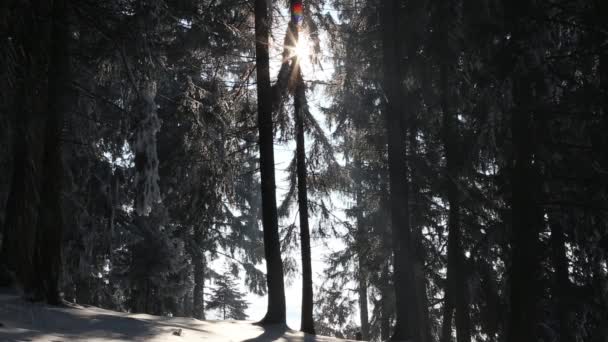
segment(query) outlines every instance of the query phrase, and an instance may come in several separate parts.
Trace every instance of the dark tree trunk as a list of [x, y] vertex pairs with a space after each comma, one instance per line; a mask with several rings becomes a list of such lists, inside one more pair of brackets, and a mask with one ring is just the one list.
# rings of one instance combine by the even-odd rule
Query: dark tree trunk
[[261, 184], [262, 194], [262, 220], [264, 231], [264, 248], [267, 271], [268, 299], [268, 310], [261, 324], [285, 324], [286, 320], [285, 293], [278, 227], [274, 162], [272, 109], [273, 101], [270, 79], [269, 58], [269, 47], [270, 19], [266, 0], [255, 0], [255, 21], [256, 57], [258, 112]]
[[302, 77], [300, 68], [298, 66], [296, 83], [297, 82], [294, 102], [296, 137], [296, 159], [300, 229], [300, 237], [302, 264], [302, 301], [301, 324], [301, 331], [315, 335], [313, 316], [313, 297], [312, 274], [311, 258], [310, 235], [308, 215], [307, 183], [304, 128], [303, 109], [305, 97], [305, 86]]
[[391, 312], [389, 309], [389, 295], [390, 285], [388, 282], [389, 273], [388, 275], [388, 266], [383, 271], [383, 278], [386, 279], [386, 283], [382, 284], [381, 293], [380, 323], [380, 333], [382, 341], [387, 341], [390, 339], [391, 317]]
[[194, 254], [195, 259], [194, 262], [194, 270], [195, 284], [193, 292], [193, 317], [202, 320], [206, 319], [205, 315], [204, 294], [205, 286], [204, 279], [205, 281], [206, 268], [202, 233], [199, 228], [194, 232], [198, 235], [194, 238], [197, 241], [196, 250]]
[[[298, 56], [296, 56], [292, 59], [293, 67], [293, 75], [295, 75], [294, 109], [296, 138], [296, 163], [300, 233], [301, 256], [302, 262], [302, 296], [301, 319], [301, 331], [315, 335], [313, 315], [313, 296], [312, 273], [309, 220], [308, 215], [307, 182], [304, 116], [304, 112], [306, 105], [306, 87], [303, 79]], [[292, 44], [297, 46], [299, 38], [298, 25], [293, 12], [295, 4], [302, 2], [297, 0], [290, 0], [292, 19], [290, 26]]]
[[538, 277], [540, 268], [539, 245], [539, 235], [542, 224], [542, 212], [539, 208], [540, 182], [539, 175], [533, 160], [535, 142], [531, 133], [535, 131], [533, 116], [534, 99], [540, 96], [533, 88], [535, 84], [543, 83], [534, 79], [533, 69], [535, 68], [534, 59], [527, 50], [521, 48], [530, 42], [530, 36], [536, 29], [530, 26], [527, 14], [532, 13], [534, 3], [525, 0], [511, 1], [504, 0], [503, 5], [505, 13], [505, 30], [512, 35], [507, 48], [506, 70], [511, 76], [513, 107], [510, 114], [512, 143], [512, 161], [510, 173], [511, 196], [508, 200], [511, 211], [510, 265], [508, 269], [508, 275], [510, 282], [510, 310], [506, 337], [508, 342], [518, 342], [535, 341], [539, 340], [537, 306], [540, 291]]
[[389, 317], [383, 316], [381, 321], [381, 325], [380, 330], [381, 328], [380, 336], [381, 334], [381, 340], [385, 341], [389, 339], [390, 337], [390, 322]]
[[443, 1], [440, 6], [439, 22], [441, 41], [443, 42], [439, 57], [440, 65], [440, 75], [441, 109], [443, 113], [443, 140], [446, 162], [446, 174], [447, 198], [449, 206], [448, 223], [448, 256], [447, 277], [445, 295], [444, 321], [442, 327], [442, 342], [447, 342], [451, 340], [452, 330], [451, 326], [454, 308], [457, 338], [457, 342], [469, 342], [471, 338], [470, 318], [465, 263], [461, 239], [460, 214], [460, 198], [458, 184], [460, 177], [460, 160], [459, 156], [460, 140], [455, 114], [450, 106], [449, 80], [450, 66], [454, 63], [448, 42], [449, 36], [449, 24], [450, 11], [448, 2]]
[[[151, 232], [147, 229], [146, 218], [138, 208], [142, 208], [145, 213], [144, 187], [145, 177], [140, 177], [139, 182], [135, 184], [134, 197], [134, 207], [133, 224], [139, 232], [143, 234], [143, 241], [132, 247], [133, 259], [139, 259], [145, 257], [146, 252], [144, 246], [151, 243]], [[149, 288], [149, 273], [145, 275], [138, 275], [135, 285], [132, 292], [133, 300], [132, 312], [151, 314], [148, 310]], [[131, 147], [134, 151], [134, 164], [136, 174], [143, 175], [145, 172], [145, 166], [147, 162], [147, 156], [145, 152], [137, 148], [135, 144]]]
[[[511, 288], [510, 297], [510, 317], [508, 333], [508, 341], [536, 341], [536, 305], [538, 294], [537, 274], [539, 268], [538, 251], [538, 239], [540, 220], [537, 204], [537, 197], [534, 193], [537, 187], [537, 179], [532, 162], [531, 139], [530, 135], [531, 127], [531, 114], [523, 107], [530, 102], [522, 101], [513, 114], [512, 123], [513, 139], [515, 151], [514, 167], [511, 179], [513, 193], [511, 202], [512, 220], [511, 254], [512, 258], [509, 272]], [[519, 87], [525, 87], [526, 81], [519, 84]], [[519, 95], [514, 98], [522, 99]]]
[[[9, 193], [6, 204], [6, 215], [4, 225], [2, 252], [2, 262], [9, 274], [10, 282], [16, 281], [22, 285], [29, 284], [33, 271], [32, 257], [36, 233], [39, 188], [36, 179], [40, 153], [34, 146], [35, 140], [42, 133], [40, 125], [36, 125], [36, 117], [43, 117], [35, 110], [43, 110], [46, 106], [45, 99], [44, 82], [37, 83], [36, 81], [45, 79], [45, 70], [42, 60], [44, 47], [37, 46], [35, 36], [42, 34], [38, 38], [43, 46], [45, 39], [43, 34], [44, 27], [40, 28], [36, 21], [39, 14], [39, 9], [26, 7], [21, 12], [14, 10], [10, 14], [14, 17], [21, 17], [21, 22], [15, 22], [9, 27], [13, 31], [8, 33], [14, 38], [11, 42], [15, 51], [21, 52], [21, 61], [15, 63], [17, 86], [14, 102], [11, 103], [16, 131], [13, 137], [13, 174]], [[37, 92], [41, 97], [34, 96]]]
[[553, 295], [557, 302], [557, 306], [559, 326], [559, 342], [571, 342], [575, 340], [570, 332], [569, 323], [569, 313], [568, 296], [570, 285], [568, 270], [568, 262], [566, 254], [565, 239], [563, 227], [559, 221], [555, 220], [551, 220], [550, 224], [551, 234], [551, 259], [555, 271], [554, 276], [554, 284]]
[[406, 144], [404, 139], [406, 128], [403, 124], [406, 120], [401, 112], [405, 107], [401, 101], [402, 96], [401, 87], [401, 56], [398, 25], [399, 24], [400, 0], [388, 0], [383, 2], [381, 19], [383, 34], [384, 90], [387, 101], [385, 113], [388, 138], [388, 154], [390, 193], [391, 219], [393, 234], [394, 281], [396, 302], [396, 321], [395, 330], [391, 338], [398, 341], [409, 340], [415, 341], [420, 335], [420, 327], [416, 324], [419, 320], [416, 316], [418, 312], [415, 285], [409, 221], [408, 192], [406, 177]]
[[[41, 155], [39, 149], [35, 147], [35, 141], [43, 132], [35, 122], [29, 110], [24, 108], [17, 116], [15, 139], [13, 145], [14, 170], [12, 178], [11, 187], [7, 200], [6, 214], [2, 250], [2, 262], [9, 273], [10, 282], [16, 282], [26, 289], [26, 295], [32, 295], [29, 291], [34, 282], [34, 268], [33, 257], [36, 239], [36, 228], [38, 220], [39, 186], [38, 181], [39, 173], [38, 168]], [[18, 96], [24, 100], [28, 97], [23, 89]], [[26, 106], [25, 102], [21, 104], [22, 106]]]
[[16, 66], [18, 85], [13, 110], [16, 114], [16, 128], [14, 151], [14, 173], [7, 205], [2, 256], [2, 261], [8, 270], [14, 272], [15, 280], [22, 286], [26, 296], [35, 300], [46, 300], [52, 304], [58, 304], [60, 299], [58, 288], [61, 260], [62, 221], [61, 216], [61, 182], [62, 168], [60, 140], [63, 114], [67, 105], [69, 61], [67, 48], [69, 37], [66, 18], [67, 7], [64, 1], [34, 3], [16, 10], [14, 14], [23, 18], [14, 28], [13, 41], [16, 50], [23, 54], [21, 64]]
[[449, 284], [447, 284], [444, 296], [443, 305], [442, 310], [443, 308], [443, 319], [441, 329], [440, 342], [450, 342], [452, 339], [452, 325], [454, 309], [453, 301], [450, 296], [449, 290]]
[[530, 110], [531, 101], [529, 85], [533, 84], [532, 80], [516, 76], [514, 83], [513, 97], [515, 102], [515, 107], [512, 113], [512, 128], [514, 156], [513, 160], [514, 164], [511, 176], [512, 193], [511, 204], [511, 264], [509, 269], [510, 285], [510, 317], [507, 338], [509, 342], [537, 341], [537, 316], [539, 257], [539, 235], [542, 218], [538, 206], [538, 176], [532, 161], [532, 147], [534, 143], [531, 136], [532, 128], [532, 114]]
[[358, 299], [360, 312], [361, 330], [362, 340], [369, 340], [369, 328], [368, 305], [368, 298], [367, 294], [368, 290], [367, 281], [365, 277], [361, 272], [362, 272], [361, 262], [359, 262], [359, 269], [360, 275], [358, 281], [358, 291], [359, 297]]
[[365, 259], [366, 251], [365, 246], [368, 244], [366, 231], [363, 225], [362, 204], [362, 165], [359, 157], [356, 157], [354, 164], [355, 169], [355, 173], [353, 176], [356, 182], [356, 207], [357, 211], [356, 218], [357, 234], [356, 239], [357, 239], [358, 275], [358, 298], [360, 314], [361, 330], [361, 334], [362, 340], [369, 340], [368, 292], [366, 258]]
[[51, 49], [48, 90], [49, 94], [49, 113], [46, 124], [44, 146], [43, 171], [40, 202], [39, 221], [37, 239], [37, 255], [38, 273], [40, 277], [41, 295], [51, 304], [60, 304], [59, 278], [61, 271], [61, 253], [63, 225], [62, 208], [62, 189], [63, 169], [61, 136], [65, 113], [69, 107], [70, 95], [69, 84], [70, 74], [69, 45], [69, 32], [67, 16], [67, 0], [54, 0], [52, 13], [53, 19], [51, 38], [52, 42]]
[[421, 205], [423, 200], [421, 194], [421, 190], [418, 184], [419, 177], [414, 166], [414, 161], [418, 159], [417, 153], [418, 147], [417, 135], [418, 131], [416, 119], [413, 114], [410, 119], [409, 136], [409, 155], [411, 175], [410, 180], [411, 195], [412, 200], [410, 204], [410, 223], [413, 241], [412, 240], [413, 256], [414, 280], [418, 312], [416, 312], [418, 330], [420, 334], [416, 340], [420, 342], [430, 342], [432, 339], [429, 320], [429, 307], [427, 293], [427, 284], [425, 274], [425, 254], [423, 242], [422, 226], [421, 222], [422, 218], [420, 214], [424, 210]]

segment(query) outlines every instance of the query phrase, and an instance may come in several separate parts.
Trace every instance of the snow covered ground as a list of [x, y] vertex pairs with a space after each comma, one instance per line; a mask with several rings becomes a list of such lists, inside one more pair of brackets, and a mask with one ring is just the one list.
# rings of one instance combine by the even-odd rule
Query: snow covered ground
[[162, 317], [143, 314], [129, 314], [106, 310], [94, 307], [69, 304], [64, 307], [54, 307], [37, 303], [29, 303], [12, 294], [0, 293], [0, 341], [7, 342], [28, 341], [32, 342], [45, 341], [51, 342], [78, 341], [103, 342], [110, 341], [179, 341], [185, 342], [200, 341], [251, 341], [312, 342], [328, 342], [347, 341], [333, 338], [306, 335], [302, 333], [279, 327], [261, 327], [246, 321], [200, 321], [192, 318]]

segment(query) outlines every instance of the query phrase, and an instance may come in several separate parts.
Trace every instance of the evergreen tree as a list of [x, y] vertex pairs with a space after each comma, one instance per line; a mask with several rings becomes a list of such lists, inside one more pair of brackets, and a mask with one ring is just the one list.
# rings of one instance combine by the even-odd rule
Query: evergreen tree
[[215, 282], [216, 287], [211, 292], [210, 298], [207, 304], [207, 308], [211, 310], [217, 310], [224, 320], [229, 319], [240, 320], [244, 320], [248, 318], [245, 312], [249, 304], [244, 299], [244, 294], [235, 289], [237, 285], [231, 275], [227, 273], [216, 277]]

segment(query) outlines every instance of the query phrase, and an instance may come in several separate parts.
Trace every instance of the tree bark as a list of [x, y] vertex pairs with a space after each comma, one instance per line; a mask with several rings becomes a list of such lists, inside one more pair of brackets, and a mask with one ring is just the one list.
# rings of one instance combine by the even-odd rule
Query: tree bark
[[555, 272], [554, 275], [554, 282], [553, 295], [556, 299], [558, 313], [560, 342], [571, 342], [575, 340], [570, 332], [569, 323], [569, 314], [568, 295], [570, 286], [570, 282], [568, 272], [568, 262], [566, 254], [564, 230], [562, 224], [556, 220], [551, 220], [550, 224], [551, 234], [551, 258]]
[[[368, 288], [366, 278], [361, 274], [358, 280], [359, 284], [358, 289], [359, 298], [358, 298], [360, 313], [361, 329], [361, 333], [363, 340], [369, 340], [369, 327], [368, 304], [368, 298], [367, 294]], [[360, 273], [362, 268], [359, 265]]]
[[[296, 139], [296, 163], [300, 233], [301, 256], [302, 262], [302, 296], [301, 319], [301, 331], [314, 335], [313, 304], [312, 269], [311, 260], [310, 233], [308, 214], [307, 183], [304, 119], [304, 112], [306, 104], [306, 88], [303, 79], [300, 64], [299, 56], [295, 55], [292, 60], [295, 79], [294, 108]], [[297, 3], [301, 4], [301, 1], [295, 0], [291, 0], [290, 4], [292, 21], [290, 22], [291, 40], [294, 47], [298, 44], [299, 39], [298, 24], [296, 21], [294, 13], [294, 7]]]
[[206, 272], [205, 257], [204, 253], [202, 233], [197, 228], [197, 238], [196, 236], [197, 243], [195, 255], [194, 270], [195, 284], [193, 292], [193, 317], [202, 320], [206, 320], [205, 314], [204, 293], [205, 285], [204, 281]]
[[295, 121], [296, 131], [296, 159], [298, 194], [299, 215], [300, 227], [300, 237], [302, 264], [302, 300], [301, 323], [301, 331], [315, 335], [313, 316], [313, 297], [312, 274], [311, 256], [310, 235], [308, 215], [307, 180], [305, 149], [304, 124], [303, 115], [303, 101], [305, 98], [305, 86], [302, 77], [300, 68], [298, 68], [297, 75], [298, 78], [294, 100]]
[[389, 310], [389, 304], [388, 302], [390, 297], [389, 294], [390, 287], [389, 280], [390, 275], [389, 274], [388, 265], [386, 262], [383, 268], [381, 278], [381, 286], [380, 290], [381, 294], [380, 325], [380, 333], [382, 341], [386, 341], [390, 339], [390, 324], [391, 313]]
[[267, 313], [260, 323], [265, 324], [286, 324], [285, 295], [283, 273], [283, 267], [281, 257], [276, 200], [276, 192], [274, 161], [273, 138], [272, 103], [273, 99], [270, 80], [269, 57], [269, 49], [270, 19], [266, 0], [255, 0], [255, 26], [256, 48], [257, 93], [258, 103], [258, 118], [262, 204], [262, 217], [264, 241], [264, 248], [267, 272], [268, 298], [268, 306]]
[[35, 300], [46, 300], [51, 304], [59, 304], [58, 284], [60, 271], [62, 230], [61, 209], [61, 146], [60, 142], [63, 112], [66, 108], [66, 100], [69, 63], [67, 47], [69, 38], [66, 17], [66, 5], [65, 1], [43, 2], [15, 9], [13, 14], [22, 18], [12, 33], [14, 47], [22, 56], [22, 61], [15, 66], [17, 77], [16, 98], [12, 108], [16, 115], [17, 134], [15, 134], [13, 179], [7, 205], [2, 253], [2, 261], [8, 270], [13, 272], [15, 280], [22, 286], [26, 297]]
[[447, 342], [451, 340], [452, 330], [451, 326], [453, 312], [455, 308], [456, 333], [458, 342], [469, 342], [471, 338], [470, 318], [464, 254], [461, 239], [460, 216], [460, 198], [458, 184], [460, 177], [459, 155], [460, 139], [455, 114], [450, 106], [449, 79], [450, 67], [453, 63], [452, 53], [449, 49], [449, 23], [450, 13], [449, 2], [443, 0], [440, 5], [439, 21], [441, 42], [443, 43], [439, 53], [440, 71], [440, 86], [441, 98], [440, 102], [443, 115], [443, 139], [446, 162], [446, 174], [447, 198], [449, 206], [448, 223], [448, 251], [447, 282], [446, 280], [444, 319], [442, 329], [442, 342]]
[[356, 207], [357, 211], [356, 218], [357, 233], [356, 240], [357, 238], [358, 276], [358, 298], [360, 314], [361, 330], [361, 336], [363, 340], [369, 340], [369, 335], [368, 299], [367, 270], [365, 259], [365, 251], [363, 246], [368, 243], [367, 240], [366, 232], [363, 225], [362, 204], [362, 179], [361, 175], [362, 169], [362, 163], [357, 155], [354, 163], [355, 171], [353, 177], [356, 183]]
[[454, 307], [453, 302], [450, 296], [449, 289], [449, 284], [447, 284], [444, 296], [443, 305], [442, 310], [443, 308], [443, 319], [441, 329], [440, 342], [450, 342], [452, 339], [452, 323], [453, 319]]
[[516, 76], [513, 93], [515, 104], [511, 120], [514, 149], [513, 168], [511, 175], [512, 193], [511, 204], [511, 264], [509, 269], [510, 285], [510, 316], [507, 340], [511, 342], [520, 341], [537, 341], [537, 319], [538, 281], [537, 276], [539, 268], [539, 235], [542, 218], [538, 206], [538, 176], [532, 161], [532, 150], [533, 142], [531, 137], [532, 125], [532, 114], [529, 109], [531, 103], [530, 90], [526, 88], [534, 82], [527, 78]]
[[401, 101], [401, 47], [399, 41], [399, 32], [398, 28], [400, 7], [398, 0], [388, 0], [383, 2], [381, 19], [383, 35], [384, 91], [387, 100], [385, 117], [388, 137], [388, 152], [391, 218], [393, 237], [394, 280], [396, 303], [396, 321], [395, 330], [390, 340], [400, 341], [417, 339], [421, 335], [416, 315], [419, 311], [415, 295], [416, 291], [414, 283], [413, 255], [411, 245], [411, 235], [409, 221], [409, 212], [406, 164], [406, 143], [404, 136], [406, 129], [403, 116], [401, 110], [405, 107]]
[[508, 276], [510, 280], [510, 310], [506, 337], [508, 342], [530, 342], [539, 340], [537, 305], [540, 294], [538, 275], [540, 268], [539, 245], [539, 235], [542, 224], [542, 212], [539, 206], [541, 185], [537, 168], [533, 161], [535, 141], [533, 140], [534, 124], [533, 116], [534, 98], [541, 95], [533, 95], [533, 86], [538, 83], [533, 74], [534, 60], [529, 51], [522, 47], [529, 43], [531, 33], [537, 29], [530, 27], [526, 14], [532, 13], [534, 3], [525, 0], [511, 1], [504, 0], [503, 5], [505, 13], [505, 30], [512, 35], [506, 52], [508, 56], [506, 70], [511, 76], [511, 89], [513, 104], [510, 115], [512, 142], [512, 165], [510, 171], [510, 177], [512, 194], [508, 201], [511, 211], [511, 225], [510, 250], [511, 260], [508, 270]]
[[512, 221], [511, 252], [512, 259], [509, 274], [511, 282], [510, 303], [511, 308], [508, 335], [508, 341], [536, 341], [536, 303], [538, 295], [537, 273], [539, 268], [538, 251], [538, 239], [540, 220], [537, 205], [537, 197], [535, 193], [538, 181], [532, 163], [531, 139], [530, 135], [531, 127], [531, 114], [524, 108], [528, 103], [521, 93], [528, 81], [516, 82], [516, 98], [520, 101], [513, 113], [512, 124], [513, 139], [515, 151], [514, 166], [511, 178], [513, 192], [511, 201]]
[[[411, 212], [410, 219], [410, 223], [413, 241], [412, 240], [414, 277], [414, 284], [416, 293], [415, 297], [417, 301], [417, 309], [416, 316], [418, 320], [416, 324], [419, 328], [420, 335], [416, 338], [418, 342], [429, 342], [432, 340], [429, 319], [429, 306], [427, 294], [427, 284], [425, 274], [425, 254], [424, 250], [422, 228], [421, 224], [422, 218], [420, 214], [424, 208], [420, 206], [423, 200], [421, 194], [421, 190], [418, 184], [418, 176], [412, 162], [410, 162], [410, 182], [412, 203], [410, 203], [410, 208]], [[418, 131], [416, 119], [413, 115], [410, 119], [409, 132], [408, 136], [409, 140], [409, 160], [414, 161], [418, 159], [417, 154], [418, 148], [417, 133]]]
[[64, 113], [68, 111], [70, 98], [70, 88], [69, 31], [67, 15], [67, 0], [53, 0], [52, 18], [51, 49], [48, 90], [49, 94], [49, 112], [46, 123], [45, 132], [42, 181], [39, 213], [40, 217], [37, 233], [37, 258], [40, 292], [41, 297], [45, 297], [48, 303], [56, 305], [60, 303], [59, 278], [61, 271], [61, 249], [63, 236], [62, 189], [63, 167], [61, 138], [64, 119]]

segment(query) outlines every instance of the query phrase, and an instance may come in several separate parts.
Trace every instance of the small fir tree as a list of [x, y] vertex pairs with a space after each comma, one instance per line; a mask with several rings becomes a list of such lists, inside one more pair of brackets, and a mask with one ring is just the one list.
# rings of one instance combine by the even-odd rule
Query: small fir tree
[[237, 286], [232, 275], [228, 273], [218, 276], [215, 281], [217, 286], [216, 289], [212, 290], [211, 298], [207, 304], [207, 309], [216, 310], [222, 315], [223, 319], [245, 320], [249, 317], [245, 312], [249, 304], [244, 298], [245, 294], [235, 289]]

